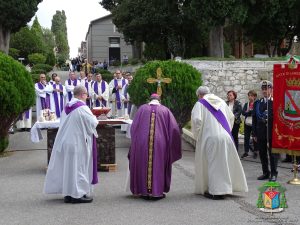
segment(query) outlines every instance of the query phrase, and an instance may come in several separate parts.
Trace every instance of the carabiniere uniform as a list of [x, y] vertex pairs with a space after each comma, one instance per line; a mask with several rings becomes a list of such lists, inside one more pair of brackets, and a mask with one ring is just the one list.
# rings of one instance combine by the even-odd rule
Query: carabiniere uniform
[[[273, 176], [277, 176], [277, 166], [279, 154], [271, 154], [272, 144], [272, 136], [273, 114], [273, 98], [266, 99], [268, 98], [261, 98], [254, 103], [253, 116], [253, 127], [252, 125], [253, 132], [253, 136], [257, 137], [257, 141], [262, 167], [263, 173], [266, 177]], [[269, 153], [271, 172], [270, 171], [268, 165], [268, 155]]]

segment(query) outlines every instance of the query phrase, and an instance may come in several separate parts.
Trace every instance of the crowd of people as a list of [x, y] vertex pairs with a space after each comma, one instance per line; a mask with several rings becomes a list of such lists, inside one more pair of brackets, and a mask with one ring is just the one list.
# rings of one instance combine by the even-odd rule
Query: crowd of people
[[94, 61], [91, 63], [89, 63], [87, 59], [83, 59], [79, 57], [78, 57], [71, 59], [71, 62], [69, 66], [70, 70], [70, 71], [75, 72], [86, 71], [84, 72], [89, 73], [90, 72], [95, 73], [97, 69], [102, 69], [107, 70], [108, 68], [108, 63], [105, 59], [103, 62], [99, 61]]
[[[62, 84], [58, 75], [53, 73], [50, 82], [47, 82], [45, 74], [40, 74], [40, 80], [35, 85], [37, 119], [41, 114], [43, 109], [49, 109], [54, 112], [57, 118], [61, 118], [59, 137], [55, 141], [47, 173], [45, 185], [45, 193], [59, 193], [63, 195], [65, 203], [87, 203], [92, 201], [91, 194], [91, 185], [97, 183], [97, 173], [95, 167], [95, 144], [97, 120], [91, 113], [91, 109], [95, 107], [111, 107], [111, 117], [119, 117], [131, 114], [133, 120], [131, 128], [131, 146], [128, 154], [130, 175], [128, 185], [133, 195], [155, 200], [163, 198], [170, 189], [172, 163], [181, 158], [181, 141], [179, 127], [171, 111], [160, 103], [160, 96], [156, 94], [150, 95], [150, 102], [139, 107], [134, 116], [131, 112], [133, 106], [127, 91], [133, 77], [130, 73], [123, 73], [119, 70], [116, 70], [110, 82], [104, 81], [100, 73], [93, 74], [86, 60], [78, 77], [75, 71], [70, 71], [68, 79]], [[248, 187], [244, 171], [238, 153], [238, 136], [241, 123], [244, 123], [244, 152], [240, 158], [248, 157], [251, 149], [254, 159], [259, 155], [262, 167], [262, 174], [256, 178], [262, 180], [276, 181], [278, 173], [277, 166], [279, 155], [271, 153], [272, 143], [272, 127], [273, 111], [272, 106], [273, 100], [272, 96], [273, 86], [270, 81], [261, 81], [261, 92], [262, 98], [257, 99], [257, 93], [253, 90], [248, 91], [248, 100], [243, 107], [237, 99], [237, 93], [233, 90], [227, 91], [227, 102], [211, 93], [208, 87], [200, 86], [196, 93], [198, 99], [191, 113], [192, 132], [196, 141], [195, 162], [195, 193], [213, 199], [218, 200], [237, 192], [248, 192]], [[20, 115], [19, 127], [24, 129], [31, 128], [31, 109]], [[86, 143], [78, 144], [77, 137], [81, 135]], [[66, 137], [72, 134], [74, 141]], [[81, 127], [79, 131], [73, 126]], [[240, 117], [244, 115], [244, 121]], [[84, 161], [78, 159], [84, 157]], [[72, 149], [68, 153], [67, 149]]]

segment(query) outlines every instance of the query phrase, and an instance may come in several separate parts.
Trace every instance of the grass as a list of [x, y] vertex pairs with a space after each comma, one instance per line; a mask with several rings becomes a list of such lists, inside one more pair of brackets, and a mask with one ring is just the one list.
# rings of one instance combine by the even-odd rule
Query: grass
[[12, 155], [13, 153], [14, 152], [5, 151], [0, 153], [0, 158], [8, 157]]

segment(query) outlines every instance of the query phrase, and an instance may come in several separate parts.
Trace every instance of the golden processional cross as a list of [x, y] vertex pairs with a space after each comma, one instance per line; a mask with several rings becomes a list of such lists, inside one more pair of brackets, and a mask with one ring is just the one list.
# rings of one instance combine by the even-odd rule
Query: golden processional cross
[[172, 79], [170, 78], [163, 78], [161, 77], [162, 73], [162, 71], [160, 67], [158, 69], [157, 67], [156, 73], [156, 77], [158, 78], [152, 78], [152, 77], [147, 79], [147, 82], [150, 83], [157, 83], [157, 93], [160, 97], [162, 94], [161, 82], [162, 83], [167, 83], [167, 84], [172, 82]]

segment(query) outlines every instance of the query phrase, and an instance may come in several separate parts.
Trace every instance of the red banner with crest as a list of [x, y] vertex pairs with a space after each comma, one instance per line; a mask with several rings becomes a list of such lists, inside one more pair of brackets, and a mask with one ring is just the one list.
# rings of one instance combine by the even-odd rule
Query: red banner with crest
[[293, 154], [289, 151], [297, 151], [297, 156], [300, 152], [300, 64], [275, 64], [273, 74], [273, 122], [272, 141], [272, 145], [273, 151], [279, 152], [283, 152]]

